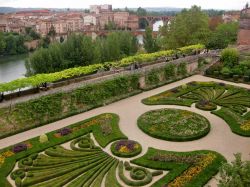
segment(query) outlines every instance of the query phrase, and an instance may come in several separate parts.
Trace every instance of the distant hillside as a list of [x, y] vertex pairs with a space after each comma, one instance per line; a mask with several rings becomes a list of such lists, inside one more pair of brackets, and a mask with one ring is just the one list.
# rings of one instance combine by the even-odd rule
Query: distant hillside
[[52, 11], [66, 11], [70, 10], [79, 11], [84, 11], [84, 9], [68, 9], [66, 8], [62, 9], [52, 8], [54, 9], [48, 8], [21, 8], [5, 7], [0, 7], [0, 13], [5, 13], [3, 14], [8, 13], [12, 13], [22, 11], [36, 10], [43, 9], [48, 9]]

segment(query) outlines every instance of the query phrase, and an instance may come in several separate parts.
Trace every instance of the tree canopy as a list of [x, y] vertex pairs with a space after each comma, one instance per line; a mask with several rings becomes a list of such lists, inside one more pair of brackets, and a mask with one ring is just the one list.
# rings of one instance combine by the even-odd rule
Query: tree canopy
[[163, 36], [162, 43], [163, 48], [172, 49], [180, 47], [187, 45], [191, 45], [197, 43], [206, 43], [207, 40], [210, 32], [208, 23], [209, 19], [208, 15], [202, 11], [200, 7], [194, 6], [192, 6], [191, 9], [185, 9], [180, 12], [171, 22], [170, 24], [167, 24], [161, 28], [161, 35]]

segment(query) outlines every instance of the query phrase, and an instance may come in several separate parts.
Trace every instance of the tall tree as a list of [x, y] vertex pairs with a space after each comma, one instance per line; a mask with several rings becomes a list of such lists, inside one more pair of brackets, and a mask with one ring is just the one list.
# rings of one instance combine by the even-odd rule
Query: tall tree
[[207, 14], [202, 11], [200, 7], [194, 6], [192, 6], [190, 10], [185, 9], [180, 13], [172, 20], [170, 24], [168, 24], [161, 28], [161, 33], [163, 37], [162, 46], [164, 48], [176, 48], [188, 45], [190, 45], [198, 43], [206, 43], [209, 36], [209, 30], [208, 23], [209, 19]]
[[210, 49], [220, 49], [225, 48], [230, 44], [234, 44], [237, 40], [237, 35], [239, 27], [239, 25], [237, 22], [233, 22], [231, 23], [224, 23], [219, 25], [209, 38], [207, 44], [206, 42], [206, 47]]
[[5, 39], [4, 41], [4, 36], [2, 32], [0, 32], [0, 55], [3, 55], [5, 50], [6, 44]]
[[146, 51], [150, 53], [153, 52], [157, 51], [159, 48], [157, 44], [156, 39], [153, 38], [153, 36], [152, 29], [149, 27], [147, 27], [145, 32], [144, 39], [144, 47], [146, 50]]

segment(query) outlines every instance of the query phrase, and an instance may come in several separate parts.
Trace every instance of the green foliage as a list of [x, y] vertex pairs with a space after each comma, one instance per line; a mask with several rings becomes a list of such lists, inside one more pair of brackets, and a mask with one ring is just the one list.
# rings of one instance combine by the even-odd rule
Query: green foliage
[[133, 157], [141, 153], [142, 149], [141, 145], [138, 142], [130, 140], [119, 140], [119, 141], [112, 143], [111, 147], [110, 147], [112, 154], [116, 155], [115, 156], [127, 158]]
[[175, 65], [173, 64], [169, 64], [165, 66], [164, 70], [165, 74], [165, 78], [168, 79], [171, 77], [175, 76]]
[[228, 48], [224, 49], [221, 53], [221, 61], [222, 61], [224, 66], [231, 67], [231, 68], [238, 64], [239, 62], [239, 53], [237, 49], [233, 48]]
[[39, 142], [41, 143], [45, 143], [49, 141], [48, 138], [48, 136], [46, 134], [42, 134], [39, 138]]
[[155, 69], [151, 71], [146, 75], [146, 83], [149, 85], [154, 85], [159, 83], [160, 79], [160, 71], [156, 69]]
[[[97, 72], [97, 71], [106, 67], [110, 68], [111, 67], [123, 67], [128, 66], [135, 63], [148, 63], [163, 57], [171, 56], [175, 54], [175, 50], [168, 50], [164, 51], [160, 51], [154, 53], [142, 54], [126, 57], [117, 62], [107, 62], [103, 64], [94, 64], [87, 66], [82, 66], [73, 68], [65, 69], [65, 70], [53, 73], [42, 74], [38, 74], [31, 76], [27, 78], [23, 78], [17, 79], [13, 81], [5, 83], [0, 83], [0, 92], [14, 91], [15, 90], [27, 87], [37, 87], [44, 83], [49, 83], [57, 81], [64, 79], [68, 79], [76, 77], [81, 76], [92, 74]], [[46, 49], [40, 49], [40, 53], [33, 53], [33, 57], [34, 63], [29, 63], [32, 61], [26, 61], [26, 66], [28, 70], [28, 74], [33, 74], [35, 73], [32, 69], [36, 66], [39, 70], [46, 71], [51, 68], [48, 68], [51, 64], [59, 69], [61, 59], [62, 61], [60, 48], [58, 44], [54, 44], [49, 47], [54, 50], [49, 51]], [[197, 45], [188, 46], [179, 49], [183, 54], [187, 54], [191, 51], [194, 51], [204, 49], [204, 45], [197, 44]], [[185, 68], [183, 63], [181, 66], [180, 73], [185, 73]], [[100, 54], [93, 59], [97, 62], [102, 58]], [[127, 45], [123, 46], [123, 50], [126, 54], [127, 49]], [[136, 51], [136, 49], [130, 49], [128, 50]], [[43, 59], [48, 59], [44, 63]], [[46, 67], [42, 64], [46, 64], [48, 67]], [[72, 58], [69, 55], [68, 58]], [[87, 54], [84, 55], [88, 56]], [[98, 46], [95, 47], [98, 48]]]
[[23, 35], [21, 35], [14, 33], [4, 33], [0, 32], [0, 55], [13, 55], [22, 54], [28, 52], [28, 51], [25, 45], [24, 46], [25, 39]]
[[[0, 167], [1, 170], [0, 175], [0, 186], [9, 186], [6, 179], [14, 168], [16, 161], [19, 161], [18, 166], [21, 168], [25, 168], [25, 172], [27, 177], [18, 181], [32, 184], [30, 183], [48, 182], [48, 186], [54, 186], [54, 184], [65, 184], [74, 178], [79, 176], [82, 170], [87, 171], [95, 171], [91, 173], [87, 179], [98, 181], [109, 171], [103, 168], [109, 168], [108, 165], [99, 170], [94, 169], [103, 162], [107, 163], [105, 158], [110, 158], [110, 161], [115, 159], [105, 153], [97, 146], [93, 145], [93, 141], [89, 139], [90, 136], [85, 134], [92, 132], [99, 145], [106, 147], [109, 143], [119, 139], [125, 139], [127, 138], [120, 130], [118, 125], [119, 119], [118, 115], [105, 113], [68, 126], [67, 128], [73, 129], [73, 133], [56, 138], [57, 131], [46, 133], [50, 140], [48, 143], [44, 144], [39, 142], [39, 137], [37, 137], [27, 140], [33, 146], [24, 151], [13, 155], [7, 159], [5, 161]], [[94, 127], [99, 126], [103, 123], [109, 123], [112, 127], [112, 135], [108, 137], [103, 135], [102, 132]], [[67, 150], [58, 145], [60, 145], [71, 140], [73, 140], [70, 145], [73, 150]], [[108, 174], [112, 181], [116, 180], [114, 169], [115, 169], [118, 163], [113, 162], [114, 164], [112, 172]], [[18, 178], [23, 177], [23, 172], [14, 172]], [[1, 154], [7, 150], [11, 150], [13, 146], [10, 146], [0, 151]], [[35, 170], [38, 170], [38, 175], [34, 174]], [[44, 179], [52, 179], [52, 181], [47, 181]], [[99, 187], [98, 182], [95, 182], [97, 187]], [[92, 175], [96, 176], [90, 179]], [[44, 174], [41, 170], [46, 171]], [[43, 155], [47, 153], [47, 157]], [[56, 176], [60, 178], [53, 178]], [[100, 170], [102, 174], [99, 174]], [[38, 153], [45, 152], [42, 154]], [[87, 136], [82, 137], [83, 135]], [[97, 175], [101, 176], [97, 177]]]
[[229, 67], [223, 67], [221, 71], [219, 72], [223, 75], [229, 75], [233, 72], [232, 71]]
[[177, 75], [186, 75], [187, 73], [187, 63], [184, 62], [180, 63], [177, 67]]
[[[230, 127], [233, 132], [239, 135], [250, 137], [250, 130], [249, 119], [242, 115], [246, 112], [248, 107], [250, 107], [250, 95], [248, 90], [243, 88], [227, 85], [223, 83], [207, 82], [192, 82], [187, 84], [187, 88], [182, 88], [182, 86], [161, 93], [142, 100], [143, 103], [149, 105], [161, 105], [165, 104], [170, 105], [175, 105], [190, 106], [194, 103], [196, 103], [195, 106], [203, 110], [213, 110], [210, 112], [216, 115], [225, 120]], [[218, 106], [222, 107], [218, 110], [215, 110]], [[237, 74], [237, 80], [239, 77]]]
[[159, 46], [158, 46], [155, 38], [153, 38], [152, 31], [153, 30], [149, 27], [147, 27], [145, 32], [144, 41], [144, 47], [148, 53], [151, 53], [159, 50]]
[[[141, 157], [131, 161], [131, 163], [145, 167], [153, 169], [162, 170], [166, 170], [169, 172], [165, 176], [150, 186], [154, 187], [170, 185], [170, 183], [174, 181], [177, 177], [181, 176], [189, 178], [191, 180], [186, 181], [185, 185], [182, 183], [185, 181], [180, 181], [179, 186], [203, 186], [218, 172], [221, 165], [226, 161], [224, 157], [217, 152], [201, 150], [202, 151], [182, 152], [177, 152], [160, 150], [152, 148], [149, 148], [146, 154]], [[211, 155], [213, 158], [209, 164], [204, 167], [197, 173], [195, 172], [188, 176], [185, 176], [185, 172], [194, 167], [197, 166], [197, 163], [202, 163], [204, 157], [208, 157], [207, 156], [211, 158]]]
[[[130, 76], [118, 77], [117, 78], [98, 83], [85, 86], [72, 91], [67, 93], [61, 93], [53, 94], [36, 99], [21, 103], [17, 104], [11, 108], [1, 108], [3, 124], [1, 126], [0, 137], [9, 134], [16, 133], [28, 129], [57, 120], [63, 118], [100, 106], [120, 99], [136, 93], [140, 92], [138, 85], [139, 85], [139, 76], [135, 75]], [[9, 128], [12, 126], [14, 127], [7, 131], [2, 129]]]
[[224, 163], [221, 168], [220, 171], [220, 175], [218, 187], [231, 187], [236, 186], [241, 187], [250, 186], [250, 161], [242, 161], [240, 152], [239, 154], [235, 154], [235, 159], [233, 162], [229, 163]]
[[239, 25], [237, 22], [233, 22], [229, 23], [223, 23], [219, 25], [216, 29], [210, 36], [206, 45], [207, 48], [212, 49], [221, 49], [226, 48], [229, 44], [233, 44], [237, 41], [237, 37]]
[[173, 49], [184, 46], [199, 43], [205, 44], [208, 38], [209, 34], [208, 20], [209, 20], [208, 16], [206, 13], [202, 12], [201, 8], [196, 6], [194, 6], [190, 8], [192, 9], [185, 9], [175, 17], [174, 18], [171, 22], [171, 23], [166, 25], [161, 29], [161, 33], [163, 37], [162, 43], [162, 47], [165, 48], [169, 49]]
[[188, 111], [173, 109], [160, 109], [156, 110], [150, 111], [146, 113], [139, 117], [138, 122], [137, 122], [140, 129], [147, 134], [153, 137], [165, 140], [172, 141], [189, 141], [193, 140], [198, 139], [208, 134], [210, 130], [210, 124], [207, 119], [200, 115]]
[[[32, 54], [27, 62], [27, 66], [29, 74], [33, 75], [39, 73], [49, 73], [63, 70], [64, 69], [80, 66], [85, 66], [93, 64], [104, 63], [102, 62], [117, 60], [123, 57], [135, 54], [137, 51], [137, 44], [133, 36], [128, 32], [115, 32], [108, 35], [106, 39], [99, 38], [94, 42], [90, 37], [81, 35], [76, 35], [74, 34], [69, 37], [68, 40], [63, 43], [57, 43], [49, 45], [47, 49], [42, 48], [38, 50]], [[44, 41], [43, 46], [46, 47], [48, 42]]]

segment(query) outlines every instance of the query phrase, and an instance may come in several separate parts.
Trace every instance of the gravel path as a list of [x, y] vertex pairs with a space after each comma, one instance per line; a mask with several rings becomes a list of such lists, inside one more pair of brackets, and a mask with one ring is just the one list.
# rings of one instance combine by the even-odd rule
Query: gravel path
[[[148, 106], [141, 103], [142, 99], [167, 90], [191, 81], [211, 81], [224, 82], [228, 84], [240, 86], [250, 89], [250, 85], [232, 83], [209, 78], [199, 75], [195, 75], [193, 76], [171, 84], [163, 86], [159, 88], [142, 93], [137, 95], [114, 103], [106, 106], [102, 107], [80, 114], [31, 130], [19, 134], [0, 140], [0, 149], [5, 147], [40, 135], [66, 126], [91, 117], [100, 114], [109, 112], [118, 114], [120, 117], [120, 121], [119, 125], [121, 130], [129, 139], [138, 141], [142, 145], [143, 149], [141, 156], [146, 152], [148, 147], [153, 147], [159, 149], [174, 151], [185, 151], [200, 150], [204, 149], [217, 151], [226, 157], [230, 161], [234, 159], [234, 153], [241, 152], [243, 159], [249, 159], [250, 147], [250, 138], [242, 137], [231, 132], [230, 127], [220, 118], [207, 111], [203, 111], [195, 108], [194, 106], [190, 107], [164, 105]], [[142, 132], [137, 126], [136, 122], [138, 117], [149, 110], [159, 109], [162, 108], [170, 108], [183, 109], [198, 113], [206, 117], [211, 122], [211, 130], [208, 135], [201, 139], [189, 142], [173, 142], [156, 139], [149, 136]], [[103, 151], [110, 153], [109, 144]], [[211, 180], [210, 184], [215, 187], [215, 180]]]

